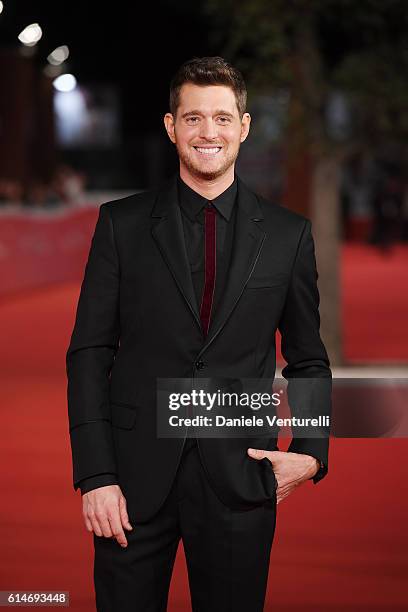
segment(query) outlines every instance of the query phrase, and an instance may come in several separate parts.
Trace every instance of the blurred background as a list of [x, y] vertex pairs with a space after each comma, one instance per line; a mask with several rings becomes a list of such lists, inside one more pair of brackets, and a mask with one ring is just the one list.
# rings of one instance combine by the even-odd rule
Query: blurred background
[[[408, 5], [407, 0], [245, 0], [161, 0], [149, 3], [0, 1], [0, 380], [3, 390], [1, 439], [3, 492], [0, 530], [4, 553], [0, 562], [0, 589], [69, 590], [73, 610], [93, 610], [92, 540], [83, 527], [80, 496], [72, 489], [66, 401], [65, 355], [73, 325], [80, 286], [100, 203], [160, 185], [178, 169], [177, 156], [163, 128], [163, 116], [168, 110], [169, 81], [180, 64], [193, 56], [222, 55], [242, 71], [248, 87], [248, 111], [253, 115], [250, 136], [242, 146], [237, 166], [238, 175], [257, 192], [312, 219], [318, 264], [322, 333], [336, 377], [407, 380], [408, 364]], [[316, 487], [307, 485], [279, 506], [266, 609], [281, 611], [408, 610], [406, 501], [402, 489], [407, 458], [406, 439], [358, 439], [333, 439], [329, 476]], [[190, 610], [187, 578], [181, 545], [171, 587], [169, 610]]]

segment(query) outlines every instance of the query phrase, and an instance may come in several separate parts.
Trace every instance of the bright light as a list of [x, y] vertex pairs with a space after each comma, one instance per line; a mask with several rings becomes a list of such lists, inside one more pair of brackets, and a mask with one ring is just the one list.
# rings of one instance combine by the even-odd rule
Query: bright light
[[60, 46], [53, 50], [51, 54], [47, 57], [48, 62], [53, 65], [55, 66], [59, 65], [65, 61], [68, 58], [69, 54], [69, 50], [67, 46], [63, 45], [64, 46]]
[[80, 138], [86, 126], [86, 113], [87, 111], [85, 97], [78, 86], [75, 90], [68, 92], [64, 92], [56, 91], [54, 97], [54, 107], [55, 111], [57, 136], [59, 141], [67, 145], [74, 145]]
[[0, 1], [0, 15], [3, 11], [4, 5], [2, 1]]
[[53, 82], [54, 87], [57, 91], [66, 93], [74, 90], [76, 86], [77, 82], [75, 78], [72, 74], [66, 73], [57, 77]]
[[42, 32], [41, 28], [38, 23], [34, 23], [29, 25], [19, 34], [18, 38], [24, 45], [29, 46], [33, 46], [40, 40], [42, 36]]

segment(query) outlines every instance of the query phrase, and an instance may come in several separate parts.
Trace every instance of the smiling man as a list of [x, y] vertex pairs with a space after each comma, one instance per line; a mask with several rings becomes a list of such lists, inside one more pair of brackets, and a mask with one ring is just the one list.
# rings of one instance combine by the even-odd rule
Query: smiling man
[[[287, 452], [279, 451], [276, 437], [230, 438], [159, 437], [156, 430], [157, 379], [181, 378], [197, 382], [203, 377], [273, 379], [275, 371], [275, 333], [281, 330], [286, 379], [331, 379], [329, 361], [319, 333], [317, 275], [310, 221], [253, 193], [234, 171], [240, 146], [249, 134], [251, 118], [246, 109], [246, 89], [241, 73], [220, 57], [192, 58], [179, 68], [170, 85], [170, 112], [164, 116], [165, 128], [179, 156], [179, 172], [161, 188], [101, 205], [80, 294], [74, 328], [67, 354], [68, 402], [75, 489], [82, 489], [84, 525], [93, 533], [95, 552], [94, 577], [98, 612], [157, 612], [166, 610], [170, 580], [178, 544], [182, 538], [188, 569], [192, 608], [196, 612], [260, 612], [264, 606], [271, 547], [275, 529], [277, 504], [310, 478], [316, 483], [327, 474], [328, 438], [294, 437]], [[328, 413], [330, 401], [326, 399], [321, 411]]]
[[239, 152], [240, 144], [247, 138], [251, 119], [249, 113], [243, 113], [245, 102], [242, 92], [239, 102], [232, 88], [227, 86], [206, 84], [205, 86], [187, 81], [179, 89], [172, 92], [170, 103], [173, 108], [173, 113], [167, 113], [164, 118], [166, 129], [172, 141], [176, 146], [180, 162], [180, 177], [188, 185], [202, 195], [216, 197], [234, 182], [234, 166]]

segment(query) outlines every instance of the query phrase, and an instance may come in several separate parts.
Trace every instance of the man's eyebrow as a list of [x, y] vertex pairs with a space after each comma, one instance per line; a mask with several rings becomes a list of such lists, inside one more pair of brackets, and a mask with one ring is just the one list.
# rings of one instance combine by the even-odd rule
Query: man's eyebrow
[[[187, 118], [185, 117], [197, 115], [203, 116], [202, 112], [198, 110], [192, 110], [182, 114], [182, 118]], [[215, 115], [224, 115], [228, 116], [232, 118], [234, 115], [230, 112], [225, 110], [219, 109], [214, 112]]]
[[215, 113], [217, 115], [225, 115], [231, 117], [235, 116], [230, 112], [225, 110], [219, 109], [220, 110], [216, 110]]

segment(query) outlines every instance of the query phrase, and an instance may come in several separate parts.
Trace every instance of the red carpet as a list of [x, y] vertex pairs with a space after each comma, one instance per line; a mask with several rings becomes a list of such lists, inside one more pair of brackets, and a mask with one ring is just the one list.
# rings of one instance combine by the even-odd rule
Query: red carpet
[[396, 245], [385, 251], [369, 246], [351, 243], [343, 246], [341, 272], [342, 310], [344, 353], [345, 360], [350, 363], [397, 363], [402, 361], [408, 364], [408, 246]]
[[[70, 591], [72, 611], [87, 612], [94, 610], [92, 579], [92, 538], [83, 525], [80, 495], [72, 490], [70, 455], [66, 410], [64, 358], [70, 334], [79, 287], [77, 283], [30, 292], [4, 301], [0, 305], [1, 339], [2, 426], [0, 430], [3, 474], [0, 532], [2, 545], [0, 590], [23, 589]], [[405, 493], [407, 440], [333, 440], [331, 448], [331, 475], [318, 485], [308, 483], [278, 506], [277, 528], [271, 559], [267, 611], [330, 612], [370, 610], [399, 611], [408, 609], [407, 577], [408, 573], [408, 532], [406, 525], [408, 502]], [[180, 547], [171, 588], [169, 611], [186, 611], [190, 609], [184, 557]], [[394, 313], [401, 324], [403, 292], [401, 288]], [[346, 282], [356, 282], [361, 270], [358, 263], [352, 273], [347, 272]], [[369, 349], [374, 358], [378, 353], [380, 339], [370, 338], [376, 344]], [[363, 338], [370, 328], [368, 324], [359, 337]], [[387, 339], [382, 331], [378, 338]]]

